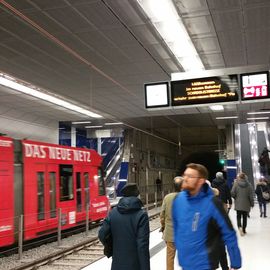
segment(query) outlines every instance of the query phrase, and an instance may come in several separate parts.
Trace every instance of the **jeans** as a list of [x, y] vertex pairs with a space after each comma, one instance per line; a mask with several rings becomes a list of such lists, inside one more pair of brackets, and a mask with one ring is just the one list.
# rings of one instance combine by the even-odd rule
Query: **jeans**
[[266, 217], [266, 202], [258, 202], [259, 204], [260, 214], [261, 218], [262, 216]]

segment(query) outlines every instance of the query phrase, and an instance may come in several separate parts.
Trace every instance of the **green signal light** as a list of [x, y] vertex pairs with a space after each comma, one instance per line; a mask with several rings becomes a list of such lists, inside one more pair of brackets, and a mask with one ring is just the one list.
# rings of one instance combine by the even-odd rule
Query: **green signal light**
[[224, 165], [225, 164], [225, 160], [224, 159], [220, 159], [219, 162], [220, 164]]

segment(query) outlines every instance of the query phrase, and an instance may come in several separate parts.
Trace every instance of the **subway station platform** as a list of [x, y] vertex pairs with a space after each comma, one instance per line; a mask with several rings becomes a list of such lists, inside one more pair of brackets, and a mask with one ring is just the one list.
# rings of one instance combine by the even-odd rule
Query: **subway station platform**
[[[259, 213], [259, 208], [257, 203], [250, 213], [250, 218], [248, 218], [247, 233], [245, 236], [240, 236], [239, 232], [237, 232], [238, 240], [242, 256], [243, 263], [241, 269], [246, 270], [268, 270], [270, 266], [270, 252], [269, 254], [270, 246], [270, 209], [268, 209], [268, 218], [260, 218]], [[151, 233], [150, 240], [151, 270], [166, 270], [166, 247], [164, 242], [162, 239], [162, 235], [158, 229]], [[84, 270], [110, 270], [111, 264], [111, 259], [105, 257], [82, 269]], [[233, 209], [230, 212], [230, 217], [233, 223], [235, 229], [237, 228], [236, 223], [236, 213]], [[175, 261], [175, 270], [183, 269], [178, 265], [177, 259]]]

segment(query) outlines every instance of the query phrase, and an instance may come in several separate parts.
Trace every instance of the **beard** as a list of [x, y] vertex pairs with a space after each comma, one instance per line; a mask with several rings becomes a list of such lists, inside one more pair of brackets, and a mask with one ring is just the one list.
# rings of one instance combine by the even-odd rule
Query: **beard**
[[182, 188], [184, 190], [188, 190], [186, 191], [192, 192], [197, 190], [200, 184], [199, 185], [199, 180], [198, 180], [195, 182], [183, 181]]

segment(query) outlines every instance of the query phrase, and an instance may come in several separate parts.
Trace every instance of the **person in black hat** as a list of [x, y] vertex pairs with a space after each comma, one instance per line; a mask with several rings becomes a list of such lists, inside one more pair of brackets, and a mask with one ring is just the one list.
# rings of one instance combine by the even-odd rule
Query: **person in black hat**
[[105, 219], [99, 231], [99, 239], [106, 247], [108, 237], [112, 243], [112, 248], [107, 256], [112, 256], [112, 261], [111, 270], [150, 270], [149, 238], [150, 234], [149, 223], [149, 219], [147, 213], [142, 209], [143, 205], [140, 199], [138, 198], [139, 192], [137, 185], [134, 183], [129, 183], [124, 186], [121, 191], [123, 198], [120, 199], [117, 206], [113, 208]]

